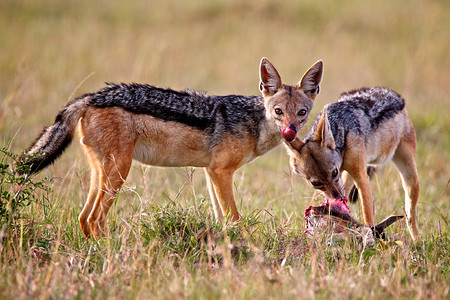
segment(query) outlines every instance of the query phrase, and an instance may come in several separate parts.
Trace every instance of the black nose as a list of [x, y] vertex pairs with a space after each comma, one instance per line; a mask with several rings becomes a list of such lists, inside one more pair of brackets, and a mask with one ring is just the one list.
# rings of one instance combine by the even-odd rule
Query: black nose
[[289, 128], [292, 130], [296, 133], [297, 133], [297, 129], [292, 123], [291, 125], [290, 123]]
[[342, 194], [336, 191], [335, 191], [332, 193], [333, 199], [338, 200], [339, 200], [343, 201], [344, 197], [343, 195], [342, 197]]

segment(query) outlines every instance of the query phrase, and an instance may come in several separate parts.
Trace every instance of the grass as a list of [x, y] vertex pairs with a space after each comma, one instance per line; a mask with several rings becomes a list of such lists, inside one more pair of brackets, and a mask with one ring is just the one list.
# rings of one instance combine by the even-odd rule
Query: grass
[[[98, 241], [84, 239], [77, 220], [88, 191], [89, 173], [79, 146], [73, 145], [58, 162], [33, 178], [38, 185], [29, 198], [3, 219], [0, 234], [0, 297], [6, 299], [42, 298], [208, 298], [319, 298], [331, 297], [375, 299], [387, 297], [445, 299], [450, 297], [449, 282], [450, 233], [449, 223], [450, 107], [450, 62], [448, 36], [450, 9], [448, 1], [398, 1], [394, 3], [355, 1], [286, 1], [276, 4], [269, 1], [166, 1], [96, 1], [4, 1], [0, 2], [0, 140], [8, 153], [20, 153], [53, 118], [62, 106], [72, 97], [101, 88], [104, 82], [143, 82], [178, 89], [191, 88], [217, 94], [258, 94], [258, 62], [265, 55], [274, 63], [287, 83], [297, 82], [305, 70], [318, 59], [324, 59], [325, 70], [323, 82], [313, 114], [344, 91], [362, 86], [382, 85], [392, 87], [403, 95], [417, 132], [417, 163], [421, 184], [418, 217], [422, 241], [412, 242], [402, 222], [388, 229], [388, 241], [379, 241], [373, 248], [365, 249], [352, 240], [330, 245], [328, 235], [309, 242], [303, 236], [303, 212], [308, 205], [320, 203], [321, 199], [298, 177], [291, 175], [285, 150], [280, 147], [239, 170], [234, 179], [237, 206], [244, 219], [236, 224], [215, 222], [206, 190], [203, 171], [191, 168], [169, 169], [133, 165], [131, 173], [108, 217], [109, 237]], [[388, 165], [380, 170], [372, 186], [376, 201], [377, 221], [390, 214], [403, 214], [403, 192], [398, 174], [393, 166]], [[2, 200], [15, 194], [18, 177], [10, 176], [11, 185], [2, 174]], [[2, 153], [1, 162], [10, 173], [14, 158]], [[353, 215], [361, 220], [360, 207], [351, 205]]]

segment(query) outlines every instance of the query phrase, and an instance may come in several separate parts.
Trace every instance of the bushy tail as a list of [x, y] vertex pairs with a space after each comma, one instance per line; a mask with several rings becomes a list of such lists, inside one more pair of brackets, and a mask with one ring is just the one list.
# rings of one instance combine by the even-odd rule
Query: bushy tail
[[[64, 151], [70, 144], [73, 138], [76, 126], [87, 107], [88, 96], [84, 96], [76, 99], [66, 105], [58, 114], [53, 125], [45, 128], [20, 159], [22, 166], [28, 166], [27, 171], [20, 171], [18, 172], [33, 174], [43, 169], [54, 162]], [[18, 168], [23, 170], [25, 168]]]

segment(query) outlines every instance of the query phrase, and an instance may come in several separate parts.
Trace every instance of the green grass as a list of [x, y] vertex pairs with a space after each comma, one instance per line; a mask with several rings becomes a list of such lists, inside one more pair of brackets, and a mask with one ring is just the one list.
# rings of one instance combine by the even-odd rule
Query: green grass
[[[291, 175], [285, 150], [280, 147], [239, 170], [235, 176], [236, 203], [244, 219], [238, 223], [218, 223], [214, 220], [202, 170], [189, 168], [169, 169], [133, 165], [131, 173], [108, 217], [109, 237], [98, 241], [85, 241], [77, 221], [89, 189], [89, 172], [80, 148], [73, 144], [58, 162], [33, 178], [38, 185], [48, 177], [43, 189], [38, 188], [10, 215], [2, 220], [0, 235], [0, 299], [51, 298], [164, 298], [225, 299], [270, 298], [285, 299], [338, 297], [369, 299], [392, 298], [449, 299], [449, 292], [450, 130], [450, 54], [448, 31], [450, 24], [450, 4], [446, 1], [398, 1], [394, 2], [338, 1], [224, 1], [64, 1], [6, 1], [0, 1], [0, 144], [16, 155], [28, 146], [44, 126], [50, 124], [61, 107], [74, 96], [101, 88], [105, 82], [142, 82], [178, 89], [191, 88], [217, 94], [258, 94], [258, 65], [261, 57], [266, 56], [274, 63], [286, 83], [296, 83], [307, 68], [319, 59], [324, 59], [324, 77], [313, 115], [344, 91], [362, 86], [382, 85], [392, 87], [403, 95], [417, 132], [417, 163], [421, 184], [418, 218], [422, 241], [412, 243], [403, 222], [388, 229], [388, 242], [378, 241], [373, 248], [364, 249], [354, 240], [328, 245], [329, 237], [323, 236], [310, 243], [303, 236], [303, 212], [308, 205], [320, 203], [321, 199], [299, 177]], [[372, 185], [378, 221], [391, 214], [403, 214], [404, 195], [398, 173], [391, 164], [381, 169]], [[2, 179], [2, 200], [15, 194], [17, 188]], [[351, 204], [353, 216], [361, 219], [359, 204]], [[12, 164], [12, 158], [2, 155], [1, 164]]]

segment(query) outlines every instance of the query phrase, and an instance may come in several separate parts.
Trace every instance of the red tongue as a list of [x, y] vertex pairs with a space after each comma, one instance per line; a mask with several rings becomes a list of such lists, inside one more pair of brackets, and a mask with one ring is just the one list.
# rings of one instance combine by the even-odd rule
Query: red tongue
[[286, 141], [291, 142], [295, 139], [296, 135], [296, 132], [290, 128], [288, 127], [282, 131], [282, 136]]

